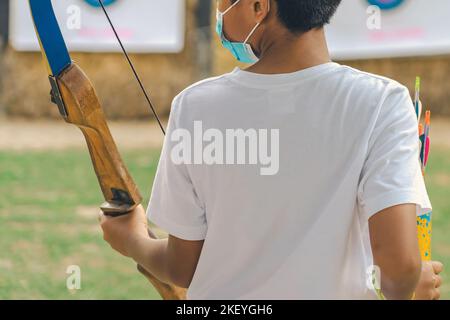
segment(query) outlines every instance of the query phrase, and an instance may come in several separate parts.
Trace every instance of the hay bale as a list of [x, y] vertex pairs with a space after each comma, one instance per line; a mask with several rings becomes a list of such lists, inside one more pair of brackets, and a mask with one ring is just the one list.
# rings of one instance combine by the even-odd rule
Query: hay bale
[[[49, 103], [49, 85], [40, 53], [31, 53], [17, 52], [9, 47], [1, 58], [3, 67], [2, 74], [3, 83], [0, 94], [0, 107], [3, 106], [3, 111], [6, 115], [33, 118], [47, 118], [60, 117], [56, 107]], [[93, 82], [108, 117], [115, 119], [139, 119], [151, 117], [149, 107], [123, 55], [114, 53], [105, 54], [83, 53], [75, 53], [71, 56], [82, 68]], [[195, 30], [195, 10], [198, 0], [187, 0], [187, 42], [184, 50], [178, 54], [132, 54], [131, 57], [139, 74], [153, 101], [160, 114], [164, 115], [168, 114], [173, 97], [183, 89], [197, 79], [196, 72], [196, 65], [191, 63], [196, 45], [192, 36]]]

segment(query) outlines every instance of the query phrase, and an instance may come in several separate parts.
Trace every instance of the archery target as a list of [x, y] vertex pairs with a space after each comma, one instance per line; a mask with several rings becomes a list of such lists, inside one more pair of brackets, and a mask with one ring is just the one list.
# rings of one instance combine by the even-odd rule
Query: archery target
[[329, 45], [333, 58], [342, 60], [349, 59], [382, 58], [392, 57], [437, 55], [450, 53], [450, 0], [433, 0], [431, 5], [429, 0], [344, 0], [330, 25], [326, 27]]
[[[102, 0], [124, 44], [129, 52], [140, 53], [173, 53], [180, 52], [184, 47], [186, 5], [184, 0], [134, 0], [130, 1], [118, 0]], [[53, 7], [66, 42], [71, 51], [92, 52], [120, 52], [120, 47], [97, 0], [52, 0]], [[14, 49], [21, 51], [39, 51], [39, 47], [28, 5], [28, 0], [15, 0], [10, 2], [10, 42]]]

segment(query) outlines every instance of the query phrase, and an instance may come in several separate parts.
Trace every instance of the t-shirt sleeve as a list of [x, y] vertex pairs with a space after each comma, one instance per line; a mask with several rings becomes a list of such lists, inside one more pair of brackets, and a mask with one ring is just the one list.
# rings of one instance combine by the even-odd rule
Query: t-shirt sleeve
[[420, 147], [418, 127], [418, 121], [409, 92], [404, 86], [396, 86], [388, 91], [382, 100], [377, 120], [369, 141], [368, 152], [360, 178], [358, 189], [358, 199], [361, 214], [367, 219], [384, 209], [397, 205], [411, 203], [416, 204], [417, 214], [421, 215], [430, 212], [432, 208], [422, 173], [420, 161]]
[[166, 135], [153, 186], [150, 201], [147, 210], [148, 219], [163, 229], [170, 234], [178, 238], [191, 241], [202, 240], [206, 237], [207, 226], [204, 206], [200, 201], [192, 181], [186, 164], [177, 164], [172, 160], [171, 153], [175, 143], [169, 138], [177, 128], [177, 121], [180, 104], [180, 100], [177, 96], [173, 102]]

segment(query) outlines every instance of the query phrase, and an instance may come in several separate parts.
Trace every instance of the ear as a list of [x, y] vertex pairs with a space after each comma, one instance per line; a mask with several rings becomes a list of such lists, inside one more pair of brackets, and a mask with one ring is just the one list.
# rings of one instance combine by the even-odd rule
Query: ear
[[253, 8], [255, 16], [257, 20], [257, 22], [261, 23], [268, 15], [270, 11], [271, 5], [270, 0], [255, 0], [253, 4]]

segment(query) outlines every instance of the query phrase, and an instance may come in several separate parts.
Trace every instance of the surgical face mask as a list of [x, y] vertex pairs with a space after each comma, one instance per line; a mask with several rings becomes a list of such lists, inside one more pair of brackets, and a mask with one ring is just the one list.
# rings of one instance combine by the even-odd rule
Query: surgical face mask
[[[223, 12], [221, 12], [217, 9], [216, 19], [217, 17], [216, 32], [220, 38], [223, 46], [230, 51], [237, 60], [244, 63], [249, 63], [249, 64], [257, 62], [259, 59], [255, 54], [250, 44], [247, 43], [258, 27], [259, 27], [260, 23], [259, 23], [252, 29], [250, 33], [244, 41], [245, 42], [232, 42], [227, 39], [224, 34], [223, 27], [224, 15], [227, 13], [241, 1], [239, 0]], [[269, 10], [270, 8], [270, 0], [269, 2]]]

